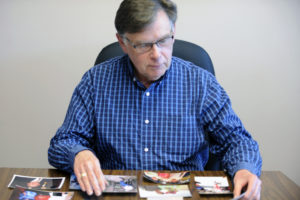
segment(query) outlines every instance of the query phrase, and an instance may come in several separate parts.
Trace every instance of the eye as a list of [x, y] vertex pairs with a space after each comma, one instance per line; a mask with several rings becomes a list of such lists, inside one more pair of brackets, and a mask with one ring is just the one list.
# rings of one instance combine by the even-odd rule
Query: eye
[[172, 39], [172, 37], [166, 37], [168, 38], [164, 38], [158, 41], [157, 44], [159, 45], [163, 45], [161, 46], [165, 45], [168, 45], [169, 43]]
[[146, 49], [150, 47], [152, 47], [152, 43], [143, 43], [136, 45], [136, 47], [142, 49]]
[[159, 44], [163, 44], [167, 43], [168, 39], [169, 38], [165, 38], [158, 41]]

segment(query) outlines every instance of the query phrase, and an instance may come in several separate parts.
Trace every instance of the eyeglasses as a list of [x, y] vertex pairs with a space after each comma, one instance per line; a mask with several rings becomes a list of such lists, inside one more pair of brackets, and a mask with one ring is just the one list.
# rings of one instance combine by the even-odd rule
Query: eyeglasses
[[135, 44], [132, 42], [125, 36], [124, 37], [133, 48], [139, 53], [143, 53], [147, 52], [151, 50], [154, 44], [158, 47], [161, 48], [167, 48], [171, 47], [171, 46], [173, 42], [174, 36], [173, 34], [159, 40], [155, 42], [140, 43], [136, 44]]

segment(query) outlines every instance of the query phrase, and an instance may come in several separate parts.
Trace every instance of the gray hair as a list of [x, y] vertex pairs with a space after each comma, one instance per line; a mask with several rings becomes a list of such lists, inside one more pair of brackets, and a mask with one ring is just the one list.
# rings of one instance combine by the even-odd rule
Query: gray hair
[[137, 33], [142, 31], [145, 27], [153, 22], [155, 18], [158, 11], [162, 10], [166, 13], [170, 20], [172, 26], [174, 26], [177, 18], [177, 5], [170, 0], [124, 0], [120, 5], [115, 18], [115, 26], [119, 34], [122, 35], [126, 33]]

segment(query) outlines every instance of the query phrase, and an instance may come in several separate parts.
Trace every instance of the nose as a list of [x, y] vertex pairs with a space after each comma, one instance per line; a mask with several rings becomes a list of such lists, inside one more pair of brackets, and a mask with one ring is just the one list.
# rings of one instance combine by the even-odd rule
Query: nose
[[160, 57], [161, 53], [160, 51], [161, 51], [160, 47], [157, 46], [157, 44], [153, 44], [151, 51], [151, 58], [156, 59], [158, 59]]

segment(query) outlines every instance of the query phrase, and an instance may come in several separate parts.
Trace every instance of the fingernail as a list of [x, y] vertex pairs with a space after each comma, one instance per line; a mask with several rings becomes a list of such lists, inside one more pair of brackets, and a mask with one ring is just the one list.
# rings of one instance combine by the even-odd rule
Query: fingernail
[[100, 196], [101, 194], [101, 192], [97, 191], [96, 194], [96, 196]]

